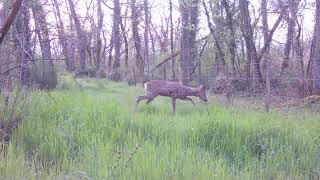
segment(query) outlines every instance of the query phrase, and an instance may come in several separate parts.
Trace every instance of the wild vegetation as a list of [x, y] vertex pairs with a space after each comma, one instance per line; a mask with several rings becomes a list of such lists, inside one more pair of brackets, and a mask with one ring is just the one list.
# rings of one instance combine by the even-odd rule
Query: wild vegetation
[[[320, 94], [320, 0], [160, 0], [0, 0], [0, 179], [316, 179], [320, 179], [320, 116], [319, 112]], [[136, 106], [138, 100], [147, 100], [149, 106], [142, 103]], [[198, 97], [205, 102], [189, 98]], [[193, 102], [184, 103], [180, 100]]]
[[13, 138], [6, 147], [7, 151], [2, 151], [0, 167], [1, 179], [32, 179], [36, 178], [45, 179], [49, 178], [68, 179], [211, 179], [287, 179], [319, 179], [320, 169], [319, 162], [320, 142], [320, 131], [319, 115], [305, 113], [306, 118], [302, 121], [296, 118], [295, 114], [283, 115], [278, 112], [267, 113], [226, 107], [219, 103], [211, 96], [208, 104], [198, 102], [195, 108], [192, 104], [179, 102], [175, 116], [172, 112], [169, 98], [158, 98], [149, 105], [141, 104], [138, 108], [134, 107], [137, 95], [144, 91], [139, 87], [129, 87], [122, 83], [113, 83], [108, 81], [83, 79], [76, 83], [69, 77], [64, 77], [56, 90], [50, 93], [52, 98], [44, 91], [33, 91], [28, 97], [28, 115], [14, 134]]

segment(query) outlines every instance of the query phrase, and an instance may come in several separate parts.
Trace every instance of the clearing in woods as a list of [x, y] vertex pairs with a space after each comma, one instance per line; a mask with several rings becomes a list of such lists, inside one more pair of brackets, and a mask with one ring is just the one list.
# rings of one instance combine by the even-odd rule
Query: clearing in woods
[[45, 92], [35, 91], [27, 98], [29, 102], [27, 117], [15, 132], [13, 139], [7, 147], [6, 155], [0, 155], [0, 179], [7, 179], [109, 179], [316, 179], [320, 177], [320, 115], [305, 115], [305, 121], [298, 120], [294, 115], [282, 115], [278, 113], [266, 113], [227, 107], [217, 104], [210, 96], [208, 105], [196, 100], [195, 108], [191, 103], [178, 101], [176, 116], [172, 112], [170, 99], [162, 97], [155, 99], [149, 107], [142, 102], [136, 110], [135, 103], [136, 97], [144, 93], [142, 86], [130, 87], [124, 84], [100, 80], [79, 80], [79, 84], [75, 84], [71, 79], [66, 77], [60, 84], [58, 89], [50, 93], [52, 98]]

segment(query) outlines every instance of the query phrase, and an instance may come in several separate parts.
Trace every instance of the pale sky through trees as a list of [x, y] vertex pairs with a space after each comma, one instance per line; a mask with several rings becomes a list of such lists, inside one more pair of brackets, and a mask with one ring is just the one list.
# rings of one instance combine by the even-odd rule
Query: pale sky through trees
[[[157, 26], [161, 26], [161, 18], [169, 18], [169, 8], [168, 1], [162, 0], [152, 0], [149, 2], [151, 9], [151, 22]], [[77, 12], [80, 16], [81, 20], [86, 22], [86, 27], [90, 28], [89, 22], [89, 18], [84, 18], [87, 16], [93, 16], [96, 22], [96, 9], [95, 2], [94, 0], [90, 6], [91, 1], [87, 0], [79, 0], [74, 4], [76, 4]], [[307, 5], [305, 10], [303, 12], [303, 19], [304, 27], [303, 32], [305, 38], [310, 38], [314, 27], [314, 11], [315, 7], [313, 6]], [[102, 5], [103, 10], [105, 15], [104, 18], [104, 28], [110, 36], [112, 24], [112, 20], [113, 10], [109, 8], [104, 5]], [[203, 37], [209, 33], [206, 20], [204, 14], [202, 6], [200, 4], [200, 9], [199, 38]], [[285, 40], [286, 27], [281, 27], [275, 32], [274, 39], [278, 42], [282, 44]], [[258, 0], [251, 0], [251, 17], [259, 15], [260, 1]], [[178, 19], [180, 15], [179, 10], [178, 0], [173, 0], [173, 5], [174, 9], [173, 16], [175, 26], [178, 22]], [[48, 1], [47, 7], [48, 11], [47, 17], [49, 23], [54, 24], [55, 20], [54, 15], [51, 10], [52, 7], [50, 2]], [[65, 25], [69, 25], [67, 24], [68, 19], [66, 15], [67, 11], [64, 0], [59, 0], [62, 5], [61, 9], [65, 18]], [[277, 17], [277, 14], [273, 16], [270, 12], [269, 17], [269, 26], [272, 26]], [[125, 12], [126, 5], [123, 4], [127, 1], [122, 1], [122, 16]], [[107, 3], [109, 7], [113, 7], [113, 1], [109, 0], [104, 1]], [[310, 4], [314, 4], [315, 0], [305, 0], [306, 3]], [[127, 27], [128, 29], [131, 23], [128, 20]], [[0, 8], [1, 10], [4, 4], [0, 3]], [[130, 16], [130, 9], [128, 9], [128, 16]], [[143, 26], [140, 26], [140, 30], [143, 30]], [[254, 6], [255, 13], [253, 13], [253, 8]], [[89, 12], [87, 9], [90, 5]], [[54, 31], [51, 29], [52, 33]]]
[[[152, 24], [153, 23], [157, 25], [161, 25], [161, 17], [169, 18], [169, 8], [168, 1], [164, 0], [151, 0], [149, 4], [152, 8], [151, 13]], [[303, 13], [304, 18], [303, 24], [304, 22], [304, 35], [309, 36], [313, 30], [314, 22], [314, 7], [307, 6], [307, 9]], [[204, 12], [201, 4], [200, 6], [201, 8], [200, 15], [200, 37], [208, 34], [207, 22], [204, 16]], [[105, 6], [103, 6], [104, 11], [105, 15], [105, 25], [110, 32], [112, 25], [112, 17], [113, 11]], [[173, 0], [174, 11], [173, 14], [174, 22], [176, 22], [180, 15], [179, 11], [179, 7], [178, 0]], [[256, 16], [259, 14], [260, 0], [252, 0], [249, 2], [253, 5], [251, 6], [252, 13], [254, 6]], [[78, 7], [84, 10], [77, 13], [82, 12], [82, 16], [85, 16], [86, 12], [86, 4], [91, 1], [88, 1], [79, 0]], [[283, 33], [281, 29], [285, 31], [285, 28], [281, 28], [276, 31], [275, 36], [277, 40], [281, 39], [282, 41], [285, 36], [282, 36]], [[269, 27], [273, 24], [277, 17], [276, 15], [269, 14]], [[306, 0], [306, 3], [313, 4], [316, 0]], [[112, 1], [108, 0], [107, 2], [110, 7], [112, 7]], [[122, 14], [124, 14], [125, 9], [124, 9], [125, 5], [122, 9]], [[253, 12], [251, 17], [253, 18]]]

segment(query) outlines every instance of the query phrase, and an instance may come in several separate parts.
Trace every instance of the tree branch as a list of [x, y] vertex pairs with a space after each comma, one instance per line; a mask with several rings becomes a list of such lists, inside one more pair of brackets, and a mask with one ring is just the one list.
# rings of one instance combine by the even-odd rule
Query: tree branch
[[3, 26], [0, 31], [0, 45], [4, 39], [5, 36], [9, 30], [16, 17], [21, 6], [23, 0], [17, 0], [13, 2], [12, 9], [7, 18], [4, 25]]
[[277, 20], [270, 31], [269, 32], [268, 36], [265, 43], [258, 56], [258, 62], [260, 62], [266, 50], [270, 47], [270, 43], [272, 40], [273, 35], [276, 30], [280, 24], [283, 18], [283, 16], [287, 8], [287, 6], [284, 6], [282, 9], [282, 10]]

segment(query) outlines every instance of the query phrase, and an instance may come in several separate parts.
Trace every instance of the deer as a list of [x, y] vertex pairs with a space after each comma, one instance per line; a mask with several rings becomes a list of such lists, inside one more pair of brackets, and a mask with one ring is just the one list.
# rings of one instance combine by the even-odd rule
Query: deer
[[205, 87], [204, 85], [200, 85], [199, 87], [192, 87], [183, 85], [178, 82], [175, 82], [163, 80], [152, 80], [145, 83], [144, 82], [145, 95], [137, 97], [136, 106], [138, 106], [139, 102], [143, 100], [147, 100], [146, 104], [149, 104], [158, 96], [170, 97], [172, 101], [172, 106], [174, 114], [176, 110], [176, 101], [177, 99], [191, 102], [195, 107], [195, 105], [194, 101], [189, 97], [191, 96], [200, 98], [202, 101], [207, 102], [206, 92]]

